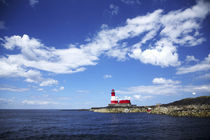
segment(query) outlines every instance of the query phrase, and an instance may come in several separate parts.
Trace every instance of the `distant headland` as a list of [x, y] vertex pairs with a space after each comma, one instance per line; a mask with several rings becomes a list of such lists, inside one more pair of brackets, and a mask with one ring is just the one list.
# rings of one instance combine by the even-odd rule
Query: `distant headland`
[[112, 90], [111, 95], [111, 104], [105, 107], [94, 107], [89, 110], [94, 112], [109, 113], [128, 113], [145, 112], [153, 114], [162, 114], [174, 116], [182, 116], [201, 117], [210, 117], [210, 96], [202, 96], [194, 98], [186, 98], [181, 100], [166, 104], [161, 104], [150, 106], [140, 106], [132, 105], [130, 101], [131, 100], [122, 100], [118, 102], [115, 97], [115, 93], [114, 90]]

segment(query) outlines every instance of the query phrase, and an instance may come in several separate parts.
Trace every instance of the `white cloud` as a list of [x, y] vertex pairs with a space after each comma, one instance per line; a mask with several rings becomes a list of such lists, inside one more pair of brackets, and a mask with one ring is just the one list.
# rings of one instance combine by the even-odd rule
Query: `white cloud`
[[129, 96], [124, 96], [123, 100], [131, 100], [131, 97]]
[[[0, 63], [2, 67], [0, 67], [0, 76], [3, 77], [24, 77], [26, 82], [35, 83], [39, 83], [43, 81], [40, 85], [45, 85], [46, 81], [41, 75], [40, 71], [33, 69], [36, 69], [48, 71], [58, 73], [72, 73], [82, 71], [86, 69], [82, 67], [79, 67], [79, 65], [94, 65], [96, 64], [89, 59], [98, 59], [94, 56], [91, 56], [85, 53], [81, 50], [76, 48], [72, 48], [60, 50], [44, 46], [39, 40], [33, 38], [29, 38], [29, 36], [27, 35], [23, 35], [22, 37], [20, 36], [5, 37], [4, 43], [2, 45], [7, 49], [12, 50], [16, 48], [20, 49], [21, 53], [20, 54], [12, 55], [8, 55], [5, 57], [1, 57], [0, 59]], [[78, 67], [80, 68], [75, 68]]]
[[54, 88], [52, 91], [56, 92], [64, 90], [64, 87], [62, 86], [58, 88]]
[[152, 82], [155, 84], [178, 84], [181, 82], [179, 81], [174, 81], [170, 79], [166, 79], [161, 77], [159, 78], [154, 78]]
[[89, 91], [87, 90], [77, 90], [76, 93], [89, 93]]
[[113, 78], [112, 77], [112, 75], [108, 74], [106, 74], [102, 77], [105, 79]]
[[136, 99], [140, 99], [141, 97], [141, 95], [134, 95], [132, 96]]
[[[198, 1], [197, 5], [194, 6], [185, 10], [180, 10], [169, 12], [168, 14], [156, 16], [153, 16], [153, 18], [158, 18], [158, 19], [154, 21], [160, 20], [160, 22], [154, 22], [155, 26], [159, 30], [154, 30], [154, 32], [149, 32], [143, 39], [140, 43], [136, 44], [132, 50], [132, 52], [130, 55], [131, 58], [137, 59], [144, 63], [149, 63], [155, 65], [159, 65], [163, 67], [172, 66], [177, 66], [181, 64], [178, 60], [178, 55], [176, 51], [178, 46], [180, 45], [184, 45], [193, 46], [200, 44], [204, 41], [204, 38], [200, 37], [199, 31], [201, 22], [206, 16], [208, 13], [209, 15], [210, 4], [202, 1]], [[143, 51], [142, 52], [141, 45], [146, 41], [152, 38], [156, 35], [157, 31], [160, 31], [160, 35], [162, 38], [154, 44], [150, 44], [151, 46], [150, 48]], [[141, 21], [142, 18], [140, 17], [138, 22], [146, 23], [146, 19], [145, 21]], [[164, 28], [160, 30], [159, 29], [160, 24]], [[183, 26], [178, 26], [181, 25]]]
[[192, 62], [196, 62], [200, 61], [193, 56], [186, 56], [185, 62], [186, 61], [188, 63], [192, 61]]
[[16, 57], [10, 57], [6, 58], [6, 57], [4, 58], [0, 58], [0, 66], [1, 64], [0, 71], [0, 77], [22, 77], [26, 78], [26, 81], [29, 82], [36, 82], [40, 80], [41, 78], [41, 73], [39, 71], [30, 69], [31, 70], [28, 70], [21, 66], [23, 64], [14, 63], [18, 61]]
[[158, 28], [154, 29], [148, 32], [139, 43], [139, 47], [140, 46], [143, 44], [144, 44], [149, 40], [153, 39], [157, 34]]
[[121, 0], [121, 2], [122, 2], [129, 5], [139, 4], [140, 5], [141, 4], [140, 0]]
[[6, 29], [5, 22], [4, 21], [0, 21], [0, 31], [2, 29]]
[[53, 88], [52, 91], [57, 92], [60, 90], [56, 88]]
[[143, 95], [141, 94], [157, 95], [164, 95], [177, 93], [176, 89], [180, 86], [174, 85], [150, 85], [148, 86], [139, 86], [131, 87], [126, 90], [122, 91], [118, 91], [118, 93], [123, 94], [138, 94]]
[[47, 101], [33, 100], [23, 100], [22, 102], [23, 104], [32, 105], [45, 105], [54, 104], [58, 104], [55, 102], [51, 101]]
[[196, 95], [196, 93], [194, 92], [191, 94]]
[[126, 90], [119, 90], [118, 93], [121, 94], [127, 94], [144, 95], [168, 95], [175, 94], [190, 93], [194, 92], [201, 93], [209, 93], [210, 91], [210, 85], [184, 85], [186, 86], [180, 85], [150, 85], [146, 86], [139, 86], [131, 87]]
[[136, 94], [138, 95], [133, 95], [133, 98], [136, 100], [140, 100], [141, 101], [146, 100], [152, 98], [152, 96], [144, 96], [140, 95]]
[[28, 90], [28, 88], [22, 88], [10, 87], [6, 86], [2, 86], [1, 85], [0, 90], [4, 91], [17, 92], [24, 92]]
[[68, 97], [60, 97], [59, 100], [61, 100], [65, 101], [66, 100], [67, 101], [71, 99]]
[[[5, 37], [5, 40], [3, 46], [7, 49], [11, 50], [15, 48], [15, 47], [20, 48], [22, 53], [29, 57], [30, 59], [35, 58], [36, 58], [36, 53], [40, 50], [34, 50], [42, 47], [43, 47], [43, 44], [40, 43], [39, 40], [38, 40], [34, 38], [29, 38], [29, 36], [27, 35], [23, 35], [23, 37], [16, 35], [9, 37]], [[35, 53], [32, 52], [35, 51]], [[31, 55], [33, 56], [30, 56]]]
[[7, 59], [6, 57], [0, 59], [6, 63], [12, 64], [16, 64], [16, 67], [24, 69], [23, 68], [23, 66], [27, 67], [31, 67], [42, 70], [57, 73], [72, 73], [82, 71], [86, 70], [85, 69], [85, 68], [79, 66], [90, 65], [95, 65], [96, 63], [92, 61], [99, 59], [95, 56], [93, 56], [85, 52], [81, 49], [76, 48], [60, 49], [50, 48], [45, 46], [38, 40], [34, 38], [29, 38], [29, 36], [27, 35], [23, 35], [22, 37], [20, 36], [5, 37], [4, 44], [1, 44], [7, 49], [13, 50], [16, 47], [20, 49], [21, 53], [21, 54], [12, 55], [8, 55]]
[[125, 61], [126, 59], [126, 57], [128, 50], [127, 48], [121, 48], [123, 49], [118, 48], [114, 48], [112, 49], [111, 49], [105, 53], [106, 55], [110, 57], [117, 58], [118, 61]]
[[209, 79], [210, 81], [210, 73], [206, 73], [206, 74], [201, 75], [195, 78], [198, 79]]
[[53, 79], [47, 79], [43, 81], [40, 83], [40, 86], [46, 86], [57, 85], [58, 83], [58, 81]]
[[45, 89], [41, 88], [36, 89], [39, 91], [43, 91]]
[[26, 68], [21, 60], [18, 59], [18, 55], [16, 58], [15, 55], [12, 55], [7, 58], [4, 58], [0, 59], [0, 65], [3, 67], [0, 67], [0, 77], [21, 77], [25, 78], [25, 81], [29, 83], [40, 83], [40, 85], [43, 85], [43, 81], [44, 83], [48, 80], [44, 78], [43, 78], [40, 72], [41, 71], [30, 69]]
[[117, 92], [120, 94], [124, 94], [129, 95], [133, 94], [133, 97], [137, 99], [143, 98], [143, 96], [160, 95], [168, 95], [175, 94], [192, 93], [194, 92], [199, 93], [209, 93], [210, 91], [210, 85], [183, 85], [179, 84], [182, 82], [178, 81], [174, 81], [170, 79], [160, 78], [154, 78], [152, 82], [154, 83], [154, 85], [150, 85], [144, 86], [145, 85], [130, 87], [125, 90], [120, 90], [115, 92]]
[[[190, 8], [183, 10], [178, 10], [165, 13], [160, 9], [150, 13], [127, 20], [125, 25], [110, 29], [107, 27], [102, 29], [92, 38], [85, 44], [71, 44], [69, 48], [61, 49], [45, 46], [39, 39], [31, 38], [27, 35], [20, 36], [16, 35], [9, 37], [5, 37], [2, 45], [7, 49], [13, 51], [15, 48], [20, 51], [16, 54], [9, 54], [0, 58], [0, 65], [5, 67], [0, 67], [0, 77], [7, 77], [13, 75], [17, 77], [24, 77], [26, 82], [40, 83], [43, 79], [41, 75], [41, 71], [45, 71], [60, 74], [66, 74], [84, 71], [86, 66], [95, 66], [101, 55], [115, 58], [120, 61], [127, 60], [126, 57], [137, 59], [143, 63], [155, 65], [163, 67], [175, 66], [179, 66], [180, 64], [178, 57], [177, 48], [181, 45], [196, 46], [204, 41], [199, 31], [201, 22], [210, 11], [210, 4], [204, 1], [199, 1], [196, 5]], [[138, 43], [132, 44], [128, 40], [135, 37], [139, 37]], [[161, 39], [159, 40], [155, 40], [156, 35]], [[116, 8], [112, 4], [112, 9]], [[30, 76], [32, 75], [38, 75], [36, 76]]]
[[148, 64], [158, 65], [162, 67], [175, 66], [181, 65], [180, 64], [180, 62], [178, 60], [178, 54], [176, 52], [176, 47], [173, 46], [169, 41], [165, 40], [161, 40], [157, 42], [153, 48], [142, 51], [141, 48], [137, 48], [133, 49], [131, 54], [129, 54], [130, 57], [136, 59], [137, 59], [146, 64], [150, 63]]
[[207, 3], [203, 1], [197, 1], [197, 5], [193, 6], [192, 8], [188, 8], [184, 10], [180, 10], [172, 11], [165, 15], [161, 18], [161, 22], [163, 25], [164, 29], [161, 31], [161, 35], [165, 37], [170, 38], [171, 41], [177, 44], [183, 45], [194, 46], [200, 44], [204, 41], [204, 38], [200, 37], [200, 35], [198, 31], [200, 29], [200, 25], [202, 21], [210, 11], [210, 3]]
[[119, 12], [119, 7], [113, 4], [110, 4], [109, 7], [111, 15], [117, 15]]
[[62, 86], [58, 89], [63, 90], [64, 90], [64, 87]]
[[201, 71], [206, 71], [210, 69], [210, 54], [208, 54], [208, 57], [207, 57], [202, 61], [201, 62], [191, 66], [183, 66], [178, 68], [176, 74], [184, 74], [196, 72]]
[[29, 0], [29, 4], [33, 7], [40, 2], [38, 1], [40, 0]]
[[10, 104], [14, 102], [14, 100], [12, 99], [0, 98], [0, 102], [1, 104], [4, 103]]
[[106, 24], [102, 24], [101, 27], [101, 29], [108, 29], [108, 25]]

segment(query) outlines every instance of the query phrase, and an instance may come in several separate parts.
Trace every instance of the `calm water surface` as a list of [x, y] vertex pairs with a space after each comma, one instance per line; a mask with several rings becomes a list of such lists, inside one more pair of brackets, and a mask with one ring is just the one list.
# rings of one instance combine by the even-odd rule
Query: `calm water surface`
[[109, 114], [97, 113], [86, 111], [73, 111], [51, 110], [0, 110], [0, 139], [68, 139], [116, 139], [114, 140], [121, 139], [165, 139], [169, 140], [174, 139], [210, 139], [210, 118], [203, 118], [181, 117], [174, 117], [163, 115], [155, 115], [144, 113], [116, 114]]

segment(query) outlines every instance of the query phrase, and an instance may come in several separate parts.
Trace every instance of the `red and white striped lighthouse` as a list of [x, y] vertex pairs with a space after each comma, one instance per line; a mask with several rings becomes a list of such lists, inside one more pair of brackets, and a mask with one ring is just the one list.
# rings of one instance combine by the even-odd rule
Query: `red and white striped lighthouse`
[[111, 96], [111, 104], [118, 104], [118, 101], [115, 95], [115, 93], [114, 89], [112, 89]]

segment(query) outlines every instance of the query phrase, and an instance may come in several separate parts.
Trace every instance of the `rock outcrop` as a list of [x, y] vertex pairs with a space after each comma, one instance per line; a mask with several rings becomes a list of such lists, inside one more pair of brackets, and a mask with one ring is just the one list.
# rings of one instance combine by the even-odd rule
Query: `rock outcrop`
[[202, 117], [210, 117], [210, 105], [186, 105], [182, 106], [171, 106], [163, 107], [165, 106], [154, 107], [151, 111], [150, 113], [157, 114], [162, 114], [174, 116], [185, 116]]
[[202, 117], [210, 117], [210, 96], [200, 96], [202, 97], [192, 98], [188, 98], [181, 100], [177, 101], [167, 104], [152, 106], [111, 106], [95, 108], [91, 108], [90, 111], [105, 113], [130, 113], [143, 112], [147, 112], [147, 108], [151, 108], [151, 111], [147, 113], [157, 114], [161, 114], [175, 116], [183, 116]]
[[159, 106], [154, 106], [150, 113], [157, 114], [163, 114], [175, 116], [185, 116], [202, 117], [210, 117], [210, 96], [200, 96], [202, 97], [192, 98], [188, 98], [173, 102], [168, 104], [164, 104]]

